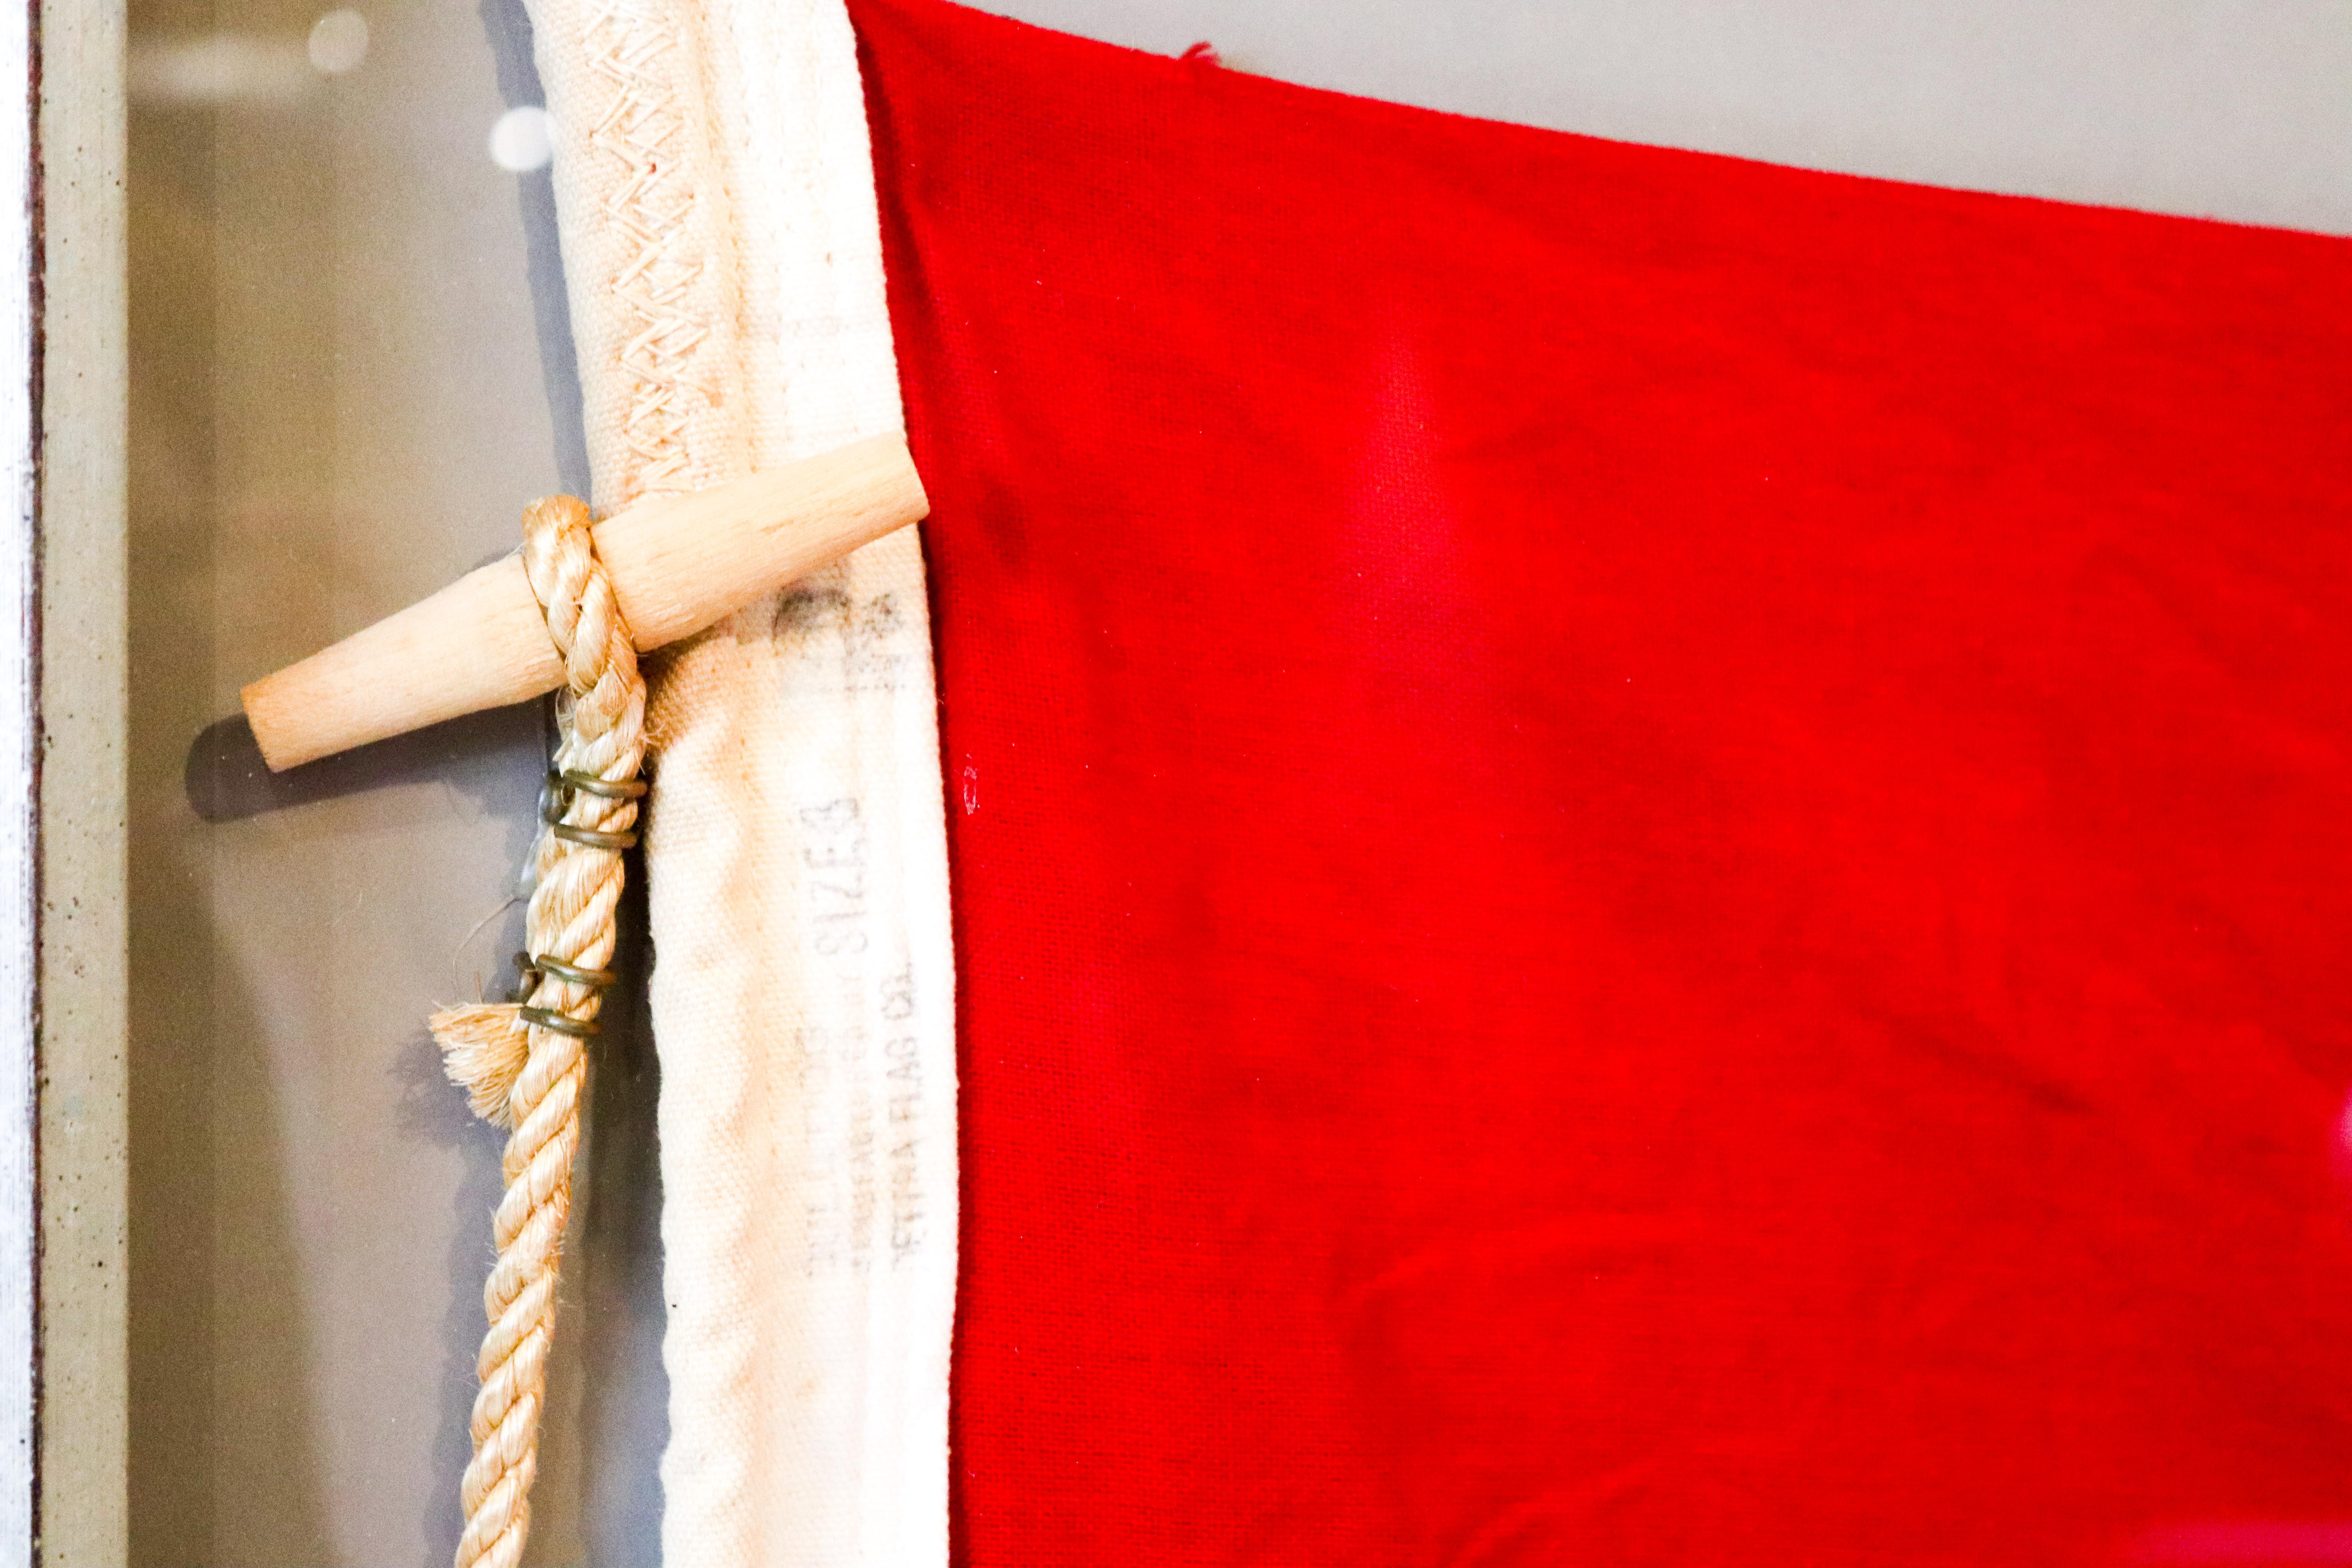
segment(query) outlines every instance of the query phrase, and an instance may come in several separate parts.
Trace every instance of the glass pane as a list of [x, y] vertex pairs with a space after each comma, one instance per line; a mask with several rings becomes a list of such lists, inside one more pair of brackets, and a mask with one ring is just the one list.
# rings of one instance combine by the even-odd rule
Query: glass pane
[[[505, 994], [521, 921], [512, 893], [534, 826], [545, 717], [532, 707], [486, 714], [273, 780], [235, 715], [239, 686], [385, 615], [512, 546], [527, 500], [587, 484], [548, 176], [494, 161], [493, 128], [540, 96], [520, 0], [459, 5], [387, 0], [359, 13], [271, 0], [138, 0], [131, 53], [133, 873], [132, 1528], [136, 1563], [446, 1563], [455, 1546], [502, 1134], [470, 1117], [424, 1028], [434, 1005]], [[534, 1513], [533, 1562], [655, 1562], [663, 1410], [651, 1047], [629, 1001], [597, 1044], [587, 1142]], [[527, 123], [509, 121], [496, 149], [509, 164], [532, 162]]]

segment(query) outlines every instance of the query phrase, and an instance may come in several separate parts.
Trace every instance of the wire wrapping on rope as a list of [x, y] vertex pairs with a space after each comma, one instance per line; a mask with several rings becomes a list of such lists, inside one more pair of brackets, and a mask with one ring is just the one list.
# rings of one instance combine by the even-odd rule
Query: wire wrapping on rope
[[645, 688], [609, 576], [593, 552], [586, 505], [569, 496], [537, 500], [524, 513], [521, 560], [565, 668], [566, 688], [558, 697], [560, 741], [534, 853], [535, 885], [526, 914], [525, 993], [513, 1004], [479, 1004], [443, 1010], [431, 1022], [452, 1081], [467, 1089], [475, 1111], [511, 1132], [503, 1159], [506, 1189], [493, 1218], [498, 1259], [484, 1289], [488, 1328], [478, 1362], [481, 1383], [470, 1422], [475, 1453], [461, 1484], [466, 1523], [456, 1555], [457, 1568], [515, 1568], [523, 1553], [554, 1318], [561, 1245], [568, 1218], [585, 1067], [584, 1037], [593, 1033], [616, 942], [615, 915], [642, 789]]

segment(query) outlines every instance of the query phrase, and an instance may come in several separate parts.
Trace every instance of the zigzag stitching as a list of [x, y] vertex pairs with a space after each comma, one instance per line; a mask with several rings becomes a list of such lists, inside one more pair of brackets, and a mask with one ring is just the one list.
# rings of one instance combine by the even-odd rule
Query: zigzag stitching
[[709, 392], [687, 374], [694, 351], [710, 335], [710, 325], [687, 303], [703, 270], [703, 258], [688, 249], [683, 238], [698, 194], [681, 175], [674, 143], [686, 125], [674, 102], [674, 87], [656, 66], [679, 41], [650, 9], [631, 0], [606, 0], [586, 27], [592, 69], [613, 89], [612, 103], [586, 138], [590, 145], [622, 163], [628, 175], [601, 204], [608, 232], [625, 237], [635, 249], [609, 286], [636, 324], [618, 356], [629, 384], [621, 435], [632, 460], [616, 504], [647, 494], [677, 492], [690, 487], [684, 391]]

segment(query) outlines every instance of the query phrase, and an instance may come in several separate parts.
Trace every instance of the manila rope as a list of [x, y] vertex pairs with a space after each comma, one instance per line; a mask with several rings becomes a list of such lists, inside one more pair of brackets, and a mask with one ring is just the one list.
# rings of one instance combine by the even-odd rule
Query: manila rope
[[462, 1480], [465, 1527], [456, 1555], [457, 1568], [515, 1568], [523, 1554], [553, 1326], [561, 1247], [569, 1215], [588, 1036], [593, 1036], [616, 942], [615, 914], [642, 795], [645, 686], [610, 578], [593, 551], [586, 505], [562, 495], [536, 501], [524, 511], [521, 561], [565, 669], [565, 689], [558, 694], [559, 746], [542, 798], [519, 1001], [446, 1008], [430, 1021], [451, 1080], [468, 1091], [474, 1111], [511, 1132], [502, 1162], [506, 1187], [493, 1221], [498, 1259], [484, 1289], [488, 1328], [477, 1363], [481, 1384], [470, 1417], [474, 1454]]

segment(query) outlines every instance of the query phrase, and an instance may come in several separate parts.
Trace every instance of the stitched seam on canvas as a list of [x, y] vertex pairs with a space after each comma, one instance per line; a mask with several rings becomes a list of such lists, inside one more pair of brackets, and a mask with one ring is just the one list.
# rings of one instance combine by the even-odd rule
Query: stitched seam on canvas
[[617, 358], [628, 389], [621, 435], [631, 458], [614, 502], [621, 505], [648, 494], [680, 493], [693, 487], [684, 399], [689, 391], [710, 393], [687, 374], [693, 353], [710, 336], [711, 327], [689, 304], [706, 261], [685, 237], [698, 195], [683, 170], [685, 121], [674, 82], [664, 68], [680, 43], [675, 26], [665, 26], [658, 5], [607, 0], [585, 29], [592, 70], [612, 87], [613, 99], [587, 137], [588, 144], [624, 165], [625, 175], [599, 203], [608, 232], [627, 237], [633, 251], [608, 285], [633, 323]]

